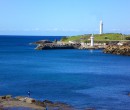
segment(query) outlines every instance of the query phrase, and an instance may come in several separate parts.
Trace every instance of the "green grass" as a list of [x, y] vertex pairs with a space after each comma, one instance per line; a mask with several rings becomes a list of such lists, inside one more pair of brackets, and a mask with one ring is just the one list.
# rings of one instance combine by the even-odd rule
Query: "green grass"
[[72, 36], [68, 36], [65, 38], [60, 39], [65, 42], [71, 41], [75, 41], [88, 40], [88, 38], [92, 35], [89, 34], [87, 35], [82, 35]]
[[[99, 35], [101, 34], [94, 34], [94, 40], [97, 41], [103, 41], [101, 42], [105, 41], [103, 42], [110, 41], [115, 41], [126, 40], [130, 40], [130, 35], [124, 35], [120, 33], [107, 33], [103, 34]], [[61, 39], [61, 41], [65, 42], [72, 41], [77, 41], [82, 42], [80, 41], [85, 42], [89, 42], [89, 41], [91, 34], [87, 34], [83, 35], [71, 36], [66, 37]]]

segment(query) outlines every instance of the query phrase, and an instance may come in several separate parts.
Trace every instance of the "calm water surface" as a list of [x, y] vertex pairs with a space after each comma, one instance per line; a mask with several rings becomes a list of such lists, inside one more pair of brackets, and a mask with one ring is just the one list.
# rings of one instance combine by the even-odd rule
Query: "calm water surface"
[[30, 46], [29, 43], [32, 42], [43, 39], [48, 39], [52, 40], [56, 39], [60, 39], [62, 37], [39, 37], [33, 36], [35, 37], [19, 36], [0, 36], [0, 95], [11, 94], [14, 96], [22, 95], [27, 96], [27, 91], [30, 90], [31, 92], [31, 96], [37, 99], [42, 100], [48, 99], [54, 101], [60, 101], [71, 104], [76, 107], [82, 109], [89, 107], [94, 107], [100, 110], [130, 110], [130, 98], [126, 95], [130, 90], [130, 57], [126, 56], [119, 56], [115, 55], [105, 54], [100, 50], [93, 50], [95, 51], [89, 50], [48, 50], [38, 51], [34, 50], [34, 46]]

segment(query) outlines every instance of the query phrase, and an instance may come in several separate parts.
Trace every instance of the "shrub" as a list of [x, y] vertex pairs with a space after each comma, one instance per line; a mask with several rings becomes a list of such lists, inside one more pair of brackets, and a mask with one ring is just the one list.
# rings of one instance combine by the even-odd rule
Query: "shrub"
[[130, 40], [130, 36], [125, 38], [126, 40]]
[[68, 39], [67, 37], [64, 37], [60, 40], [63, 41], [64, 41]]

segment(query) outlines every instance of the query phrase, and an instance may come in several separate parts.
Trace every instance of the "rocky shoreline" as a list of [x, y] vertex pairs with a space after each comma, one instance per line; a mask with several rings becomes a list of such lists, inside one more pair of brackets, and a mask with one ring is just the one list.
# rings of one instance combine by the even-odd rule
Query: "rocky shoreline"
[[130, 46], [128, 45], [121, 45], [123, 46], [117, 45], [110, 45], [106, 47], [103, 51], [105, 53], [113, 54], [120, 55], [130, 56]]
[[[95, 108], [96, 107], [89, 107], [82, 109], [77, 109], [70, 105], [65, 103], [59, 102], [54, 102], [47, 100], [41, 101], [34, 99], [30, 97], [19, 96], [13, 97], [10, 95], [6, 95], [4, 96], [0, 96], [0, 110], [100, 110]], [[127, 90], [124, 94], [129, 97], [130, 97], [130, 92], [128, 91]]]
[[91, 46], [85, 43], [75, 43], [77, 42], [73, 43], [75, 42], [66, 43], [59, 41], [52, 41], [54, 42], [47, 40], [42, 40], [38, 41], [30, 44], [34, 44], [38, 46], [34, 49], [39, 50], [44, 50], [59, 49], [94, 49], [92, 50], [98, 49], [102, 49], [104, 53], [107, 53], [121, 55], [130, 56], [130, 41], [125, 42], [121, 41], [123, 42], [116, 42], [112, 43], [110, 42], [107, 46], [106, 44], [102, 44], [98, 43], [93, 46]]
[[4, 96], [0, 96], [0, 110], [10, 110], [10, 109], [12, 110], [14, 108], [22, 108], [19, 110], [25, 110], [23, 109], [30, 110], [62, 110], [60, 109], [65, 110], [75, 110], [74, 107], [71, 106], [71, 105], [59, 102], [54, 102], [47, 100], [41, 101], [33, 99], [33, 98], [21, 96], [13, 97], [11, 95], [8, 95]]
[[[80, 110], [82, 109], [78, 109], [68, 104], [60, 102], [55, 102], [48, 100], [41, 101], [34, 99], [30, 97], [20, 96], [12, 97], [12, 95], [7, 95], [3, 96], [0, 96], [0, 110]], [[95, 110], [97, 109], [90, 107], [88, 107], [84, 109], [82, 110]]]
[[70, 42], [72, 43], [67, 43], [59, 41], [52, 41], [54, 42], [47, 40], [42, 40], [35, 42], [29, 44], [33, 45], [31, 44], [36, 45], [38, 46], [34, 49], [39, 50], [44, 50], [59, 49], [103, 49], [106, 47], [103, 45], [98, 45], [92, 46], [88, 45], [85, 43], [78, 43], [74, 42], [76, 43]]

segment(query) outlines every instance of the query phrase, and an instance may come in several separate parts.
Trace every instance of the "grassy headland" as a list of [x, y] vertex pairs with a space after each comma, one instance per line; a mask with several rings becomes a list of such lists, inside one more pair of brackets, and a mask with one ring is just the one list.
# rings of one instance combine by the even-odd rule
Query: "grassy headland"
[[[127, 35], [119, 33], [107, 33], [103, 34], [99, 35], [101, 34], [94, 34], [94, 38], [95, 42], [103, 42], [106, 43], [104, 42], [117, 41], [126, 40], [130, 40], [130, 35]], [[90, 42], [90, 38], [91, 34], [84, 34], [84, 35], [70, 36], [65, 37], [61, 39], [61, 41], [66, 42], [72, 41], [83, 42], [87, 42], [85, 43]]]

